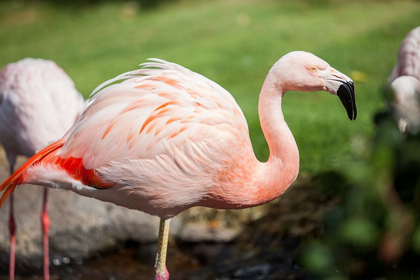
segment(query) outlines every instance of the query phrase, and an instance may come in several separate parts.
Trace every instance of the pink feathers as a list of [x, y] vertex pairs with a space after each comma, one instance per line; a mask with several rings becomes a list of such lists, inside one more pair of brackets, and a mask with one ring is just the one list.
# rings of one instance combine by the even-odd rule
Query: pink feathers
[[7, 65], [1, 74], [0, 85], [0, 91], [3, 96], [0, 108], [0, 141], [4, 147], [9, 159], [13, 158], [18, 155], [30, 156], [53, 140], [59, 139], [73, 124], [85, 107], [84, 99], [76, 90], [73, 82], [64, 71], [53, 62], [40, 59], [28, 59]]
[[390, 82], [401, 76], [410, 76], [414, 77], [418, 80], [420, 80], [420, 26], [409, 32], [401, 44], [398, 53], [398, 60], [397, 64], [394, 68], [392, 74], [390, 78]]
[[[22, 180], [69, 189], [83, 195], [92, 197], [166, 218], [174, 216], [187, 208], [199, 205], [220, 208], [243, 208], [261, 204], [276, 198], [284, 192], [296, 178], [299, 166], [298, 148], [280, 110], [283, 93], [288, 90], [312, 91], [322, 89], [335, 94], [342, 93], [341, 99], [351, 116], [355, 118], [354, 86], [349, 78], [331, 67], [324, 61], [311, 54], [303, 52], [292, 52], [275, 64], [267, 77], [261, 92], [259, 111], [264, 133], [270, 146], [270, 160], [265, 163], [259, 162], [254, 155], [245, 118], [232, 96], [220, 86], [202, 76], [175, 64], [156, 59], [144, 64], [141, 69], [123, 74], [100, 85], [94, 92], [91, 104], [60, 142], [63, 146], [53, 150], [38, 162], [27, 167], [27, 176]], [[8, 188], [6, 183], [1, 188]]]

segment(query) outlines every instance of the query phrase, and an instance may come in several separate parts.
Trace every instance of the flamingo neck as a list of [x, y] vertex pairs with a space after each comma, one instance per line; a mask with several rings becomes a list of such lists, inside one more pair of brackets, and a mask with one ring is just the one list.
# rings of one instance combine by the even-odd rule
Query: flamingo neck
[[257, 193], [256, 201], [260, 204], [265, 203], [274, 199], [281, 195], [295, 180], [298, 174], [299, 168], [299, 154], [297, 146], [293, 136], [284, 118], [281, 108], [282, 99], [285, 92], [282, 85], [281, 80], [278, 80], [278, 76], [274, 76], [269, 73], [262, 88], [259, 99], [259, 115], [262, 129], [269, 147], [270, 155], [268, 161], [261, 164], [259, 175], [256, 179]]
[[200, 202], [199, 206], [204, 206], [222, 209], [238, 209], [252, 207], [266, 203], [280, 196], [293, 183], [297, 176], [299, 168], [299, 155], [297, 146], [292, 134], [285, 121], [281, 108], [281, 103], [284, 93], [275, 75], [270, 75], [270, 72], [264, 84], [260, 94], [259, 103], [259, 114], [262, 129], [270, 149], [270, 155], [268, 161], [263, 163], [257, 160], [254, 153], [250, 142], [246, 149], [241, 151], [239, 160], [233, 160], [218, 173], [215, 180], [216, 184], [212, 189], [208, 197]]
[[283, 97], [285, 93], [281, 81], [275, 80], [274, 76], [268, 75], [263, 85], [259, 99], [259, 106], [258, 108], [260, 121], [262, 129], [270, 150], [270, 156], [268, 162], [271, 164], [279, 160], [286, 164], [294, 160], [299, 158], [297, 146], [293, 136], [284, 118], [281, 107]]

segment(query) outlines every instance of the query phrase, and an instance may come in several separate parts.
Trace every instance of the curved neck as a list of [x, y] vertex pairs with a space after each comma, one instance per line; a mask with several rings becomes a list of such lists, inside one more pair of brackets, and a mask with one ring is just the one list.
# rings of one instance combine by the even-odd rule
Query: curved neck
[[266, 79], [263, 85], [259, 98], [259, 102], [258, 111], [262, 130], [268, 144], [270, 152], [270, 154], [268, 162], [275, 160], [277, 158], [282, 158], [283, 153], [285, 153], [287, 148], [283, 146], [283, 141], [289, 142], [294, 140], [292, 135], [285, 121], [281, 108], [282, 101], [284, 93], [284, 90], [275, 84], [270, 75]]
[[229, 209], [236, 208], [246, 208], [263, 204], [272, 200], [279, 196], [293, 183], [297, 176], [299, 168], [299, 156], [297, 146], [292, 134], [285, 121], [281, 109], [281, 103], [284, 92], [279, 88], [278, 83], [269, 72], [265, 81], [260, 94], [259, 103], [259, 115], [262, 129], [267, 141], [270, 151], [270, 155], [268, 161], [264, 163], [258, 161], [253, 153], [251, 144], [249, 141], [249, 149], [242, 151], [238, 160], [229, 161], [229, 166], [224, 166], [222, 171], [216, 173], [215, 185], [212, 189], [209, 197], [201, 201], [199, 205], [209, 207]]
[[281, 81], [277, 80], [277, 77], [269, 73], [262, 88], [259, 99], [259, 115], [262, 129], [270, 150], [270, 155], [268, 161], [262, 164], [261, 172], [259, 180], [263, 183], [259, 186], [259, 192], [269, 201], [276, 198], [280, 195], [293, 183], [297, 176], [299, 169], [299, 154], [297, 146], [293, 136], [284, 118], [281, 108], [282, 99], [285, 92], [281, 85]]

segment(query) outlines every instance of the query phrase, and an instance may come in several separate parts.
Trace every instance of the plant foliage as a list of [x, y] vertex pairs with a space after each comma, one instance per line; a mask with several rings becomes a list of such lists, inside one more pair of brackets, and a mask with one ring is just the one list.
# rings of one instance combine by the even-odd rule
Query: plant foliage
[[303, 265], [320, 279], [420, 279], [420, 270], [418, 266], [420, 257], [420, 134], [400, 133], [392, 110], [379, 112], [375, 117], [377, 128], [376, 136], [371, 143], [371, 147], [363, 159], [355, 160], [347, 165], [342, 172], [345, 176], [340, 178], [346, 182], [337, 182], [336, 196], [340, 196], [340, 202], [324, 216], [325, 237], [312, 244], [303, 254], [301, 260]]

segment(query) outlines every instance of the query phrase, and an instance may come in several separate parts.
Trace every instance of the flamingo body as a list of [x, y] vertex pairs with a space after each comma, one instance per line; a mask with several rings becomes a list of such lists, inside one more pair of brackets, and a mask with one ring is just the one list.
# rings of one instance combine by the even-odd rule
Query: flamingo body
[[393, 70], [389, 80], [391, 87], [394, 92], [394, 101], [390, 104], [395, 110], [395, 116], [398, 122], [399, 129], [403, 132], [408, 131], [412, 133], [417, 133], [420, 129], [420, 26], [409, 32], [399, 47], [397, 63]]
[[[8, 64], [2, 71], [0, 75], [0, 141], [4, 148], [12, 171], [18, 155], [30, 157], [49, 143], [60, 138], [74, 123], [85, 107], [84, 99], [75, 88], [72, 80], [64, 71], [53, 62], [41, 59], [26, 58], [15, 63]], [[47, 210], [47, 190], [45, 190], [42, 218], [42, 227], [44, 234], [44, 279], [49, 279], [48, 266], [48, 238], [49, 220]], [[15, 225], [13, 211], [13, 202], [10, 203], [11, 210], [9, 226], [11, 235], [10, 279], [14, 279], [14, 239]]]
[[6, 66], [0, 75], [0, 140], [6, 152], [9, 162], [19, 155], [30, 157], [37, 151], [44, 147], [51, 141], [59, 139], [73, 124], [82, 111], [85, 105], [83, 98], [75, 88], [72, 80], [64, 71], [53, 62], [40, 59], [27, 58], [16, 63], [12, 63]]
[[414, 77], [418, 80], [420, 80], [420, 26], [410, 31], [401, 43], [399, 48], [398, 55], [398, 60], [396, 65], [393, 70], [390, 78], [390, 82], [402, 76], [410, 76]]
[[[269, 72], [260, 94], [259, 111], [262, 128], [270, 149], [270, 156], [267, 162], [257, 161], [252, 149], [246, 119], [232, 96], [220, 86], [204, 77], [176, 64], [156, 59], [144, 64], [142, 69], [123, 74], [99, 86], [95, 91], [90, 105], [63, 138], [40, 151], [1, 185], [0, 189], [5, 190], [0, 203], [21, 183], [38, 184], [71, 190], [82, 195], [92, 197], [162, 217], [161, 232], [162, 240], [166, 240], [170, 218], [193, 206], [202, 206], [227, 209], [239, 209], [262, 204], [277, 198], [293, 183], [299, 171], [299, 157], [297, 145], [281, 111], [281, 104], [284, 93], [289, 90], [315, 91], [323, 90], [339, 96], [351, 120], [355, 119], [357, 115], [353, 83], [348, 77], [334, 69], [318, 57], [306, 52], [292, 52], [282, 57]], [[168, 277], [165, 267], [166, 243], [160, 239], [156, 279], [164, 279]]]

